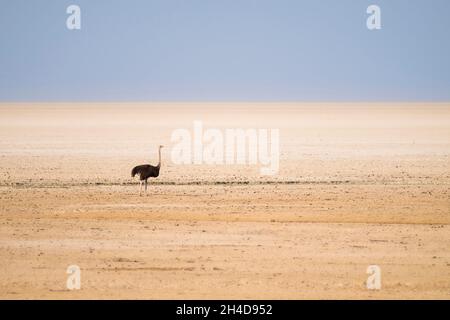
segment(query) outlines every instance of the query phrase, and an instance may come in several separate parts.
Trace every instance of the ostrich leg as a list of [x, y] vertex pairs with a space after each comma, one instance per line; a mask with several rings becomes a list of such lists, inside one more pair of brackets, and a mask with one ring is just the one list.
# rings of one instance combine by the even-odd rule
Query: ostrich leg
[[147, 180], [145, 180], [145, 193], [147, 196]]
[[142, 190], [142, 185], [143, 181], [140, 181], [139, 195], [141, 196]]

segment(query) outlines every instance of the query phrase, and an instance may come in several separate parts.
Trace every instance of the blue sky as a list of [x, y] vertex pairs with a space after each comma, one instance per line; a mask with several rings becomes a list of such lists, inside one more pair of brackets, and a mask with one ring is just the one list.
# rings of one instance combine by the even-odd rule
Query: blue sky
[[[250, 0], [70, 0], [43, 0], [37, 1], [15, 0], [0, 0], [0, 101], [450, 101], [450, 1], [446, 0]], [[367, 8], [371, 3], [381, 6], [382, 30], [370, 31], [366, 28]], [[81, 30], [70, 31], [66, 27], [66, 8], [72, 4], [81, 6]]]

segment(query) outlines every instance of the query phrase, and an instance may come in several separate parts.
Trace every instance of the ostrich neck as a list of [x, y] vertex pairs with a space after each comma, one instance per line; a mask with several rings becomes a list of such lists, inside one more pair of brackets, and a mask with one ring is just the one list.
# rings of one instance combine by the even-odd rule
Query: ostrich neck
[[159, 148], [159, 156], [158, 165], [156, 166], [160, 167], [161, 165], [161, 148]]

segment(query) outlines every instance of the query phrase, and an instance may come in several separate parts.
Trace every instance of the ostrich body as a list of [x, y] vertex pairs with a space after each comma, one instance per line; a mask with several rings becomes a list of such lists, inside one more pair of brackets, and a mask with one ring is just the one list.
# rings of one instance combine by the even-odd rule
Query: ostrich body
[[159, 160], [157, 166], [153, 166], [149, 164], [141, 165], [137, 166], [132, 169], [131, 176], [134, 177], [135, 175], [139, 175], [140, 184], [140, 188], [139, 195], [141, 195], [142, 191], [142, 184], [146, 185], [145, 186], [145, 193], [147, 193], [147, 180], [152, 177], [155, 178], [159, 176], [160, 169], [161, 165], [161, 151], [162, 145], [160, 145], [159, 148]]

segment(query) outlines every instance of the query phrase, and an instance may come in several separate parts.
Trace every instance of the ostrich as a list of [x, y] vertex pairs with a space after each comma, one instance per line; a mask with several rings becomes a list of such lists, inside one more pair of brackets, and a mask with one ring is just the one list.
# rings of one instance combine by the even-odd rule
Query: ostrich
[[142, 191], [142, 184], [145, 183], [145, 192], [147, 195], [147, 179], [151, 177], [157, 178], [159, 175], [161, 164], [161, 151], [162, 145], [160, 145], [159, 148], [159, 161], [156, 167], [148, 164], [144, 165], [140, 165], [133, 168], [131, 174], [132, 178], [133, 177], [137, 174], [139, 174], [140, 184], [140, 188], [139, 195], [141, 195]]

